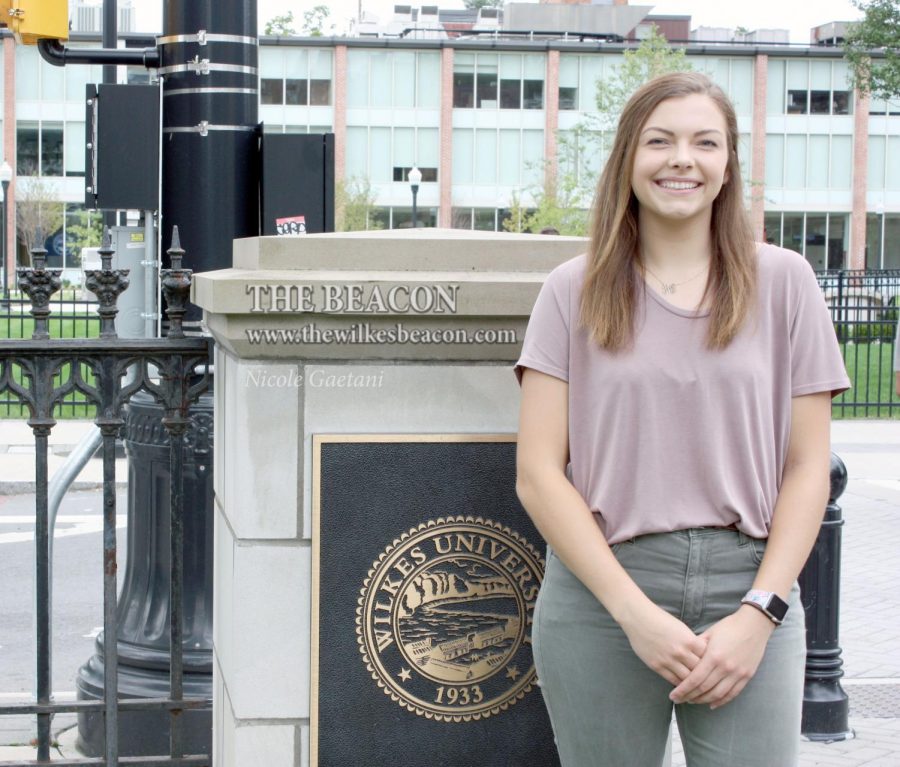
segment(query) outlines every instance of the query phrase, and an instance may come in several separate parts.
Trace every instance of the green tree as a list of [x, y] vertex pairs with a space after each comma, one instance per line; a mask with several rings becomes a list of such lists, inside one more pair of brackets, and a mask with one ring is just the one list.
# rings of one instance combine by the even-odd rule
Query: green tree
[[334, 28], [333, 23], [326, 31], [325, 24], [330, 16], [330, 8], [325, 5], [317, 5], [309, 10], [303, 12], [303, 24], [301, 30], [302, 35], [315, 37], [322, 36], [326, 32], [333, 32]]
[[87, 210], [81, 210], [69, 213], [66, 228], [66, 246], [71, 250], [74, 257], [80, 261], [82, 250], [86, 247], [97, 247], [101, 245], [102, 241], [103, 223], [101, 215]]
[[340, 179], [336, 182], [335, 197], [335, 230], [339, 232], [371, 230], [384, 228], [381, 222], [372, 217], [376, 196], [368, 179], [354, 177], [346, 180]]
[[[849, 27], [844, 45], [845, 55], [850, 65], [854, 88], [863, 93], [870, 93], [873, 97], [888, 99], [900, 96], [900, 3], [896, 0], [853, 0], [853, 4], [864, 13], [863, 19]], [[872, 59], [873, 51], [884, 55]]]
[[293, 11], [289, 11], [288, 13], [275, 16], [265, 23], [264, 34], [271, 36], [287, 36], [296, 35]]
[[30, 252], [37, 247], [42, 247], [49, 236], [54, 234], [62, 228], [64, 216], [64, 207], [54, 186], [42, 177], [34, 175], [20, 178], [16, 185], [16, 196], [15, 201], [17, 238], [23, 246], [30, 264]]
[[483, 8], [502, 8], [504, 4], [504, 0], [463, 0], [465, 7], [471, 10], [477, 10]]
[[509, 209], [509, 216], [502, 221], [504, 231], [519, 232], [526, 232], [538, 234], [545, 228], [553, 228], [559, 235], [578, 236], [585, 236], [587, 232], [588, 211], [582, 204], [580, 196], [577, 201], [568, 196], [566, 192], [552, 189], [541, 188], [534, 194], [536, 207], [530, 208], [523, 205], [519, 194], [514, 194]]
[[629, 98], [641, 85], [658, 76], [673, 72], [693, 70], [692, 64], [685, 58], [685, 49], [673, 49], [654, 24], [648, 37], [644, 39], [636, 49], [625, 51], [613, 77], [597, 80], [595, 99], [598, 114], [587, 118], [584, 128], [590, 130], [600, 129], [605, 132], [614, 130], [621, 112]]

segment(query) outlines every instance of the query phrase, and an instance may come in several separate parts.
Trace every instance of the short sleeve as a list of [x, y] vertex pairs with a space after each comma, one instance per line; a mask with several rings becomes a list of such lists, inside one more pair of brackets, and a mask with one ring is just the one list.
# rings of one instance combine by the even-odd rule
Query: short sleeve
[[528, 323], [520, 357], [515, 367], [515, 373], [520, 384], [525, 367], [530, 368], [565, 381], [569, 381], [569, 348], [570, 302], [569, 270], [557, 267], [547, 278], [539, 293]]
[[826, 391], [830, 391], [833, 397], [850, 388], [850, 381], [847, 374], [829, 311], [810, 265], [802, 260], [793, 276], [797, 283], [796, 291], [797, 301], [790, 334], [791, 356], [791, 397]]

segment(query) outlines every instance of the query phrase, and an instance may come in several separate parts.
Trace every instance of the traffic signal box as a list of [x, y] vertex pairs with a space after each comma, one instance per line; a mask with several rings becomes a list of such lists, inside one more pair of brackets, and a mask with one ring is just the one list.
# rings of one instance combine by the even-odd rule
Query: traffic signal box
[[0, 0], [0, 21], [11, 29], [20, 43], [29, 44], [36, 44], [39, 39], [47, 38], [64, 40], [68, 38], [68, 0]]

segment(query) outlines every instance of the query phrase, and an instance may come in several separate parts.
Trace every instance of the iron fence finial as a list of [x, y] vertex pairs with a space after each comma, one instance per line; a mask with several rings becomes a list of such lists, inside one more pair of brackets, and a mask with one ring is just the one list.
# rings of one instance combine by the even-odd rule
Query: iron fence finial
[[16, 269], [20, 289], [27, 294], [31, 302], [30, 312], [36, 321], [32, 335], [33, 340], [46, 340], [50, 338], [49, 332], [50, 296], [61, 288], [61, 269], [46, 269], [46, 261], [47, 251], [43, 248], [38, 247], [31, 250], [32, 267], [20, 267]]
[[177, 224], [173, 229], [171, 245], [167, 252], [170, 259], [170, 268], [161, 270], [161, 283], [167, 306], [166, 313], [170, 323], [167, 334], [168, 338], [184, 338], [184, 333], [182, 324], [189, 300], [192, 270], [182, 268], [182, 259], [185, 253], [181, 246]]
[[111, 243], [111, 233], [109, 227], [105, 227], [101, 246], [98, 250], [101, 260], [101, 270], [85, 270], [85, 287], [96, 295], [98, 302], [97, 311], [101, 319], [100, 338], [116, 338], [115, 319], [118, 312], [117, 301], [119, 295], [126, 290], [129, 284], [128, 274], [130, 269], [112, 269], [112, 258], [115, 252]]

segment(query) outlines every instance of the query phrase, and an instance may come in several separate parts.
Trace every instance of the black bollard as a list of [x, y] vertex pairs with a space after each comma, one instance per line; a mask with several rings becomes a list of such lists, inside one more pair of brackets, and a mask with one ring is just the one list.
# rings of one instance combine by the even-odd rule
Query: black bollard
[[841, 509], [836, 502], [847, 487], [847, 470], [842, 460], [832, 452], [831, 459], [829, 500], [823, 522], [813, 549], [799, 579], [807, 629], [807, 655], [801, 730], [803, 737], [812, 741], [840, 741], [855, 737], [849, 726], [849, 698], [839, 682], [843, 675], [839, 631], [841, 532], [843, 524]]

